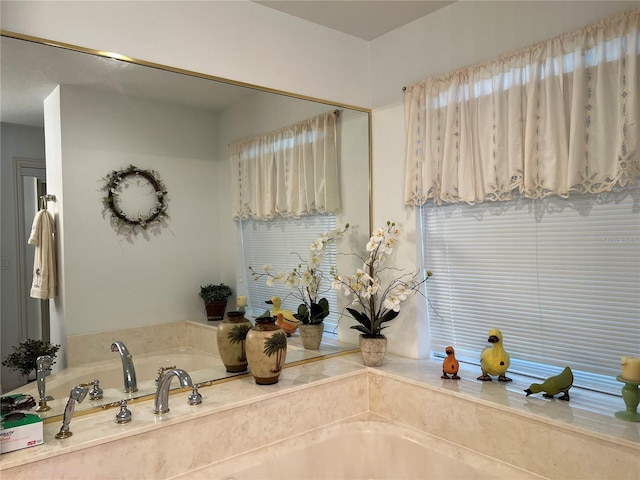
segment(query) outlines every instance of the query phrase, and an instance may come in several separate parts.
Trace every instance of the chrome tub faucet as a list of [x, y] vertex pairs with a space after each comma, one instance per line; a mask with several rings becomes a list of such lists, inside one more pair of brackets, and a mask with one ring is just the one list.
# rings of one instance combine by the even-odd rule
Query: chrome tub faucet
[[159, 382], [155, 396], [154, 411], [155, 414], [163, 414], [169, 412], [168, 401], [170, 384], [174, 376], [178, 378], [182, 387], [193, 386], [190, 375], [182, 369], [177, 368], [165, 371]]
[[119, 352], [122, 361], [124, 380], [124, 393], [130, 393], [138, 391], [135, 369], [132, 357], [124, 343], [120, 341], [114, 341], [111, 345], [111, 352]]
[[40, 412], [48, 411], [51, 407], [47, 406], [46, 387], [45, 376], [46, 372], [50, 371], [53, 361], [52, 357], [48, 355], [45, 355], [37, 357], [36, 362], [37, 386], [39, 394], [39, 405], [35, 411]]

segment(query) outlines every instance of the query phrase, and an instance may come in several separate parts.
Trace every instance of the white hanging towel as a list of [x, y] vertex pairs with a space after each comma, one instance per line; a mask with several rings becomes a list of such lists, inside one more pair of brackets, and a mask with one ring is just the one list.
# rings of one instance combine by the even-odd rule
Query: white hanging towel
[[32, 288], [30, 292], [30, 297], [43, 299], [54, 298], [57, 294], [56, 258], [55, 237], [55, 227], [53, 218], [46, 209], [41, 209], [36, 215], [34, 219], [28, 243], [35, 246]]

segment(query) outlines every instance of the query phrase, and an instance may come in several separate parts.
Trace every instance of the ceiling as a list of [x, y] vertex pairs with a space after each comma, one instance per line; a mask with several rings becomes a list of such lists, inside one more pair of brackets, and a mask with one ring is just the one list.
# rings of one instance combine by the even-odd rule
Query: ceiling
[[432, 13], [454, 2], [450, 1], [420, 0], [372, 0], [310, 0], [254, 1], [259, 4], [320, 25], [369, 41], [407, 24], [417, 19]]
[[[38, 126], [43, 126], [43, 101], [58, 84], [78, 85], [147, 99], [217, 110], [250, 93], [250, 90], [183, 75], [178, 75], [114, 60], [2, 37], [0, 44], [1, 49], [0, 76], [0, 121], [10, 123]], [[448, 5], [452, 1], [323, 0], [255, 1], [263, 6], [369, 41]]]

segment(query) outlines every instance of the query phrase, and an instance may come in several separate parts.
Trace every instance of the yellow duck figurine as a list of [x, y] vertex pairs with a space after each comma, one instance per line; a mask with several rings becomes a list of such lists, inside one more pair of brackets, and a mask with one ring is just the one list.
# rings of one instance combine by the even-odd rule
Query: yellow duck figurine
[[293, 312], [280, 308], [281, 304], [281, 297], [275, 296], [265, 302], [268, 304], [274, 305], [271, 314], [277, 318], [277, 323], [284, 331], [288, 337], [296, 331], [299, 321], [294, 317]]
[[[442, 365], [443, 373], [441, 377], [443, 379], [452, 379], [456, 380], [461, 378], [457, 374], [459, 370], [459, 363], [455, 356], [455, 352], [453, 346], [448, 346], [444, 349], [447, 356], [444, 360]], [[451, 375], [451, 377], [448, 376]]]
[[483, 374], [476, 379], [484, 381], [491, 381], [491, 375], [498, 376], [499, 381], [509, 382], [513, 380], [505, 376], [510, 364], [510, 358], [508, 353], [504, 350], [502, 342], [503, 338], [499, 329], [490, 329], [488, 336], [488, 342], [492, 343], [492, 346], [485, 347], [482, 352], [480, 358], [482, 373]]
[[526, 396], [537, 393], [542, 392], [545, 398], [554, 398], [555, 394], [564, 393], [559, 399], [560, 400], [570, 401], [569, 391], [573, 383], [573, 375], [570, 367], [565, 367], [563, 371], [559, 374], [548, 378], [541, 384], [533, 383], [525, 390]]

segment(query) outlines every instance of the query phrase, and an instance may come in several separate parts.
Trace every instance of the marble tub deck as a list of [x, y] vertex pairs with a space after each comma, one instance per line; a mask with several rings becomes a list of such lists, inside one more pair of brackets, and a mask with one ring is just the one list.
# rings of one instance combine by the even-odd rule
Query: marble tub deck
[[640, 424], [622, 421], [614, 417], [615, 411], [625, 409], [621, 398], [572, 389], [570, 402], [525, 396], [522, 391], [531, 381], [513, 376], [513, 383], [477, 382], [477, 369], [462, 367], [460, 381], [440, 380], [441, 361], [413, 360], [388, 354], [382, 367], [370, 369], [363, 366], [359, 354], [350, 354], [285, 368], [276, 385], [258, 387], [250, 376], [199, 389], [204, 398], [201, 406], [186, 405], [187, 389], [171, 395], [169, 413], [159, 416], [152, 414], [152, 401], [146, 400], [129, 405], [134, 421], [124, 425], [115, 424], [116, 408], [75, 418], [70, 425], [73, 436], [65, 440], [54, 439], [61, 423], [45, 424], [45, 445], [5, 454], [0, 457], [0, 475], [1, 479], [82, 478], [120, 478], [165, 479], [192, 473], [196, 479], [198, 469], [346, 420], [369, 414], [439, 437], [545, 478], [640, 479]]
[[195, 479], [220, 480], [347, 480], [366, 479], [493, 480], [540, 480], [542, 477], [447, 441], [368, 412], [238, 456], [172, 478], [172, 480], [191, 480]]

